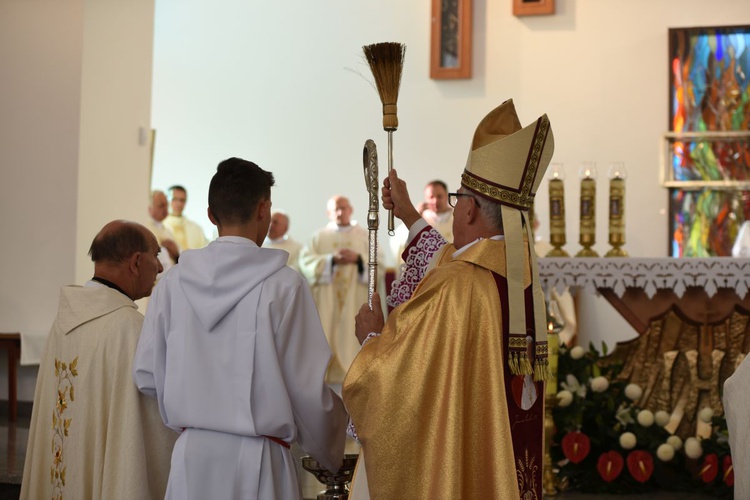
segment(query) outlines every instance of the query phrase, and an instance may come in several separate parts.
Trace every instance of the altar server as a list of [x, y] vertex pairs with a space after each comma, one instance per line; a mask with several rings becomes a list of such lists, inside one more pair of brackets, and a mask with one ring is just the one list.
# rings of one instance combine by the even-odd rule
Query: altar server
[[300, 499], [301, 495], [290, 446], [295, 441], [325, 467], [335, 472], [342, 464], [346, 416], [341, 400], [324, 382], [324, 375], [331, 356], [310, 291], [300, 274], [286, 266], [287, 253], [281, 250], [260, 248], [270, 223], [272, 174], [247, 161], [233, 157], [220, 163], [209, 187], [209, 219], [218, 226], [219, 238], [202, 249], [184, 251], [178, 264], [160, 280], [151, 299], [135, 361], [134, 379], [140, 391], [157, 399], [165, 425], [181, 432], [174, 449], [166, 498], [187, 499], [219, 499], [256, 498]]

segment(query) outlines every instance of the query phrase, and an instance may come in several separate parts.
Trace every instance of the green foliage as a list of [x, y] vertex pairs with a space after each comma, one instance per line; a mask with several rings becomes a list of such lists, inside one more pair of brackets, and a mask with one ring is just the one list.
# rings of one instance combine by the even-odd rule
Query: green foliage
[[[683, 445], [670, 461], [664, 461], [657, 457], [657, 450], [672, 434], [656, 423], [646, 426], [638, 424], [638, 414], [643, 410], [626, 396], [627, 382], [616, 380], [622, 369], [622, 363], [606, 357], [607, 351], [603, 343], [601, 355], [591, 344], [588, 351], [561, 345], [558, 362], [558, 391], [569, 391], [573, 396], [569, 406], [556, 405], [553, 412], [556, 429], [552, 447], [552, 459], [559, 467], [558, 478], [570, 488], [588, 492], [615, 493], [639, 493], [658, 490], [681, 491], [701, 490], [719, 497], [731, 498], [733, 489], [725, 481], [723, 462], [729, 454], [726, 425], [723, 415], [713, 417], [713, 432], [710, 438], [700, 441], [704, 453], [697, 459], [687, 458]], [[590, 440], [590, 452], [579, 464], [568, 460], [561, 444], [567, 433], [581, 431]], [[628, 454], [639, 449], [650, 454], [653, 461], [653, 470], [646, 482], [638, 482], [627, 466]], [[617, 478], [609, 482], [605, 481], [597, 468], [599, 457], [610, 450], [619, 453], [625, 463]], [[701, 471], [707, 463], [705, 458], [715, 453], [720, 467], [715, 479], [706, 483], [701, 476]], [[631, 449], [624, 449], [619, 442], [623, 433], [633, 433], [637, 444]], [[597, 377], [604, 377], [609, 382], [608, 386], [601, 378], [593, 384], [598, 391], [592, 390], [592, 383]], [[558, 402], [565, 400], [558, 392]], [[649, 417], [646, 409], [643, 417]]]

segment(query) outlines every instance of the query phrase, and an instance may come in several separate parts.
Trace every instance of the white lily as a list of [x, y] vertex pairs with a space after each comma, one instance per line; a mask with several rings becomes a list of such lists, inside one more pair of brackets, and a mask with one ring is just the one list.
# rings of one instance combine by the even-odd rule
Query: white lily
[[635, 422], [630, 407], [625, 405], [626, 404], [621, 404], [616, 413], [616, 418], [624, 427], [628, 424], [634, 424]]
[[582, 385], [574, 375], [568, 374], [565, 382], [561, 382], [561, 386], [565, 389], [576, 395], [581, 398], [585, 398], [587, 393], [587, 389], [586, 385]]

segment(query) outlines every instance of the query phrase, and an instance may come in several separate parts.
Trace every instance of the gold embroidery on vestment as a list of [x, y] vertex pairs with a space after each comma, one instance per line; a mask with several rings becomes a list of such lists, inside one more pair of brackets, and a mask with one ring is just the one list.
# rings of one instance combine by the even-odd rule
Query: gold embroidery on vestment
[[52, 420], [53, 433], [51, 447], [53, 458], [50, 474], [50, 478], [52, 486], [52, 500], [62, 500], [66, 477], [66, 465], [64, 459], [64, 442], [69, 433], [72, 418], [64, 418], [64, 414], [70, 403], [75, 402], [75, 394], [73, 378], [78, 376], [77, 368], [78, 356], [69, 364], [56, 359], [54, 360], [55, 374], [57, 381], [57, 392], [55, 406], [53, 411]]
[[539, 467], [535, 456], [530, 457], [528, 448], [526, 448], [523, 457], [517, 459], [517, 464], [516, 469], [518, 485], [521, 500], [537, 500], [540, 498], [536, 490], [534, 478], [538, 471]]

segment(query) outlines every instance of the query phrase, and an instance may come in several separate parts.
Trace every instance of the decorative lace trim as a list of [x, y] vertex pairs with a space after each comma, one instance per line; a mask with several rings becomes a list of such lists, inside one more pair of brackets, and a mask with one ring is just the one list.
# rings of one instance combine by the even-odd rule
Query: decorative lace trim
[[408, 300], [425, 274], [429, 263], [433, 257], [447, 242], [439, 232], [431, 226], [427, 226], [404, 251], [404, 264], [402, 264], [400, 277], [393, 281], [391, 291], [386, 300], [388, 306], [395, 307]]
[[361, 444], [357, 435], [356, 430], [352, 421], [349, 417], [346, 431], [346, 435], [350, 438], [354, 440], [359, 444]]
[[711, 297], [721, 288], [733, 288], [740, 298], [744, 298], [750, 287], [750, 259], [716, 257], [712, 258], [555, 258], [539, 258], [539, 274], [542, 286], [546, 289], [553, 287], [561, 293], [567, 287], [579, 287], [595, 293], [598, 288], [610, 288], [621, 298], [627, 288], [642, 288], [651, 299], [659, 289], [672, 289], [678, 297], [682, 297], [687, 287], [701, 287]]
[[361, 347], [364, 347], [367, 342], [371, 339], [375, 337], [377, 337], [381, 335], [379, 332], [370, 332], [366, 337], [363, 342], [362, 341]]
[[63, 414], [68, 406], [68, 398], [71, 403], [75, 400], [75, 394], [73, 382], [73, 378], [78, 376], [77, 368], [78, 356], [69, 365], [55, 358], [55, 375], [57, 379], [57, 393], [54, 411], [52, 417], [52, 424], [53, 432], [51, 449], [53, 454], [53, 459], [50, 471], [50, 478], [53, 493], [51, 498], [62, 500], [66, 477], [66, 467], [64, 459], [64, 445], [65, 439], [68, 435], [72, 418], [64, 418]]

